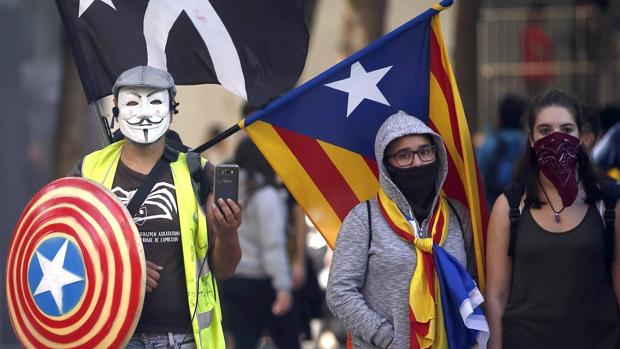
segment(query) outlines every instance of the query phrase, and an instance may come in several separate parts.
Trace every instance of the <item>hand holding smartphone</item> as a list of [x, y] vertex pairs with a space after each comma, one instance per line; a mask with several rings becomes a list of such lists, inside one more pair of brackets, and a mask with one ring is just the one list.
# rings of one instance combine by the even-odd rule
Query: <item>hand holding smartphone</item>
[[216, 201], [220, 198], [225, 199], [223, 200], [230, 199], [235, 202], [238, 202], [238, 191], [239, 169], [238, 165], [234, 164], [222, 164], [217, 166], [216, 164], [214, 178], [214, 200]]
[[[215, 249], [219, 245], [231, 247], [236, 251], [233, 255], [237, 255], [240, 258], [239, 242], [237, 236], [237, 230], [241, 224], [242, 218], [242, 209], [238, 203], [238, 193], [239, 171], [238, 165], [230, 164], [224, 164], [215, 166], [214, 173], [214, 179], [213, 202], [207, 212], [207, 218], [212, 222], [216, 238]], [[238, 258], [234, 257], [230, 262], [233, 266], [228, 275], [232, 274], [238, 262]], [[228, 202], [229, 198], [232, 202]], [[217, 241], [224, 241], [220, 243]]]

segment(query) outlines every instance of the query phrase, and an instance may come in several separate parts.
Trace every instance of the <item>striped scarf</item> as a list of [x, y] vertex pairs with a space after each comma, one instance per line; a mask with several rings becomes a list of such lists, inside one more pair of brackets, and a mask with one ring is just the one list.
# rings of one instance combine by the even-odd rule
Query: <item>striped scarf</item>
[[434, 348], [441, 349], [448, 348], [448, 342], [444, 323], [440, 290], [433, 255], [433, 245], [443, 245], [448, 234], [448, 224], [450, 217], [449, 206], [445, 194], [441, 191], [428, 225], [429, 233], [427, 238], [420, 238], [416, 235], [412, 226], [393, 200], [388, 197], [381, 188], [377, 197], [382, 214], [394, 232], [401, 238], [415, 246], [417, 261], [413, 276], [410, 281], [409, 304], [409, 316], [411, 329], [410, 336], [410, 349], [421, 349]]

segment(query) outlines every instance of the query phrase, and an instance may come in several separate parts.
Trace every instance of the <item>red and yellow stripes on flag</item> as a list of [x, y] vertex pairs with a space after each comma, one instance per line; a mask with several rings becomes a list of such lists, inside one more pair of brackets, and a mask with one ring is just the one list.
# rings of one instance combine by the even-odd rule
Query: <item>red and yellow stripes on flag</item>
[[[246, 127], [246, 131], [282, 179], [293, 195], [332, 248], [335, 244], [336, 236], [348, 211], [358, 203], [375, 195], [378, 188], [377, 163], [358, 154], [302, 134], [258, 120]], [[477, 172], [469, 131], [456, 84], [448, 59], [440, 29], [439, 16], [432, 17], [429, 41], [430, 49], [429, 123], [443, 138], [449, 155], [448, 174], [444, 187], [448, 196], [458, 200], [469, 208], [472, 222], [477, 270], [480, 286], [484, 287], [484, 246], [487, 216], [486, 204]], [[436, 4], [433, 9], [440, 11], [444, 8]], [[244, 120], [238, 125], [244, 129]]]
[[[258, 120], [245, 128], [250, 137], [277, 173], [318, 230], [320, 231], [330, 247], [334, 247], [337, 234], [349, 210], [357, 204], [374, 196], [378, 188], [378, 175], [376, 163], [358, 154], [322, 141]], [[241, 120], [240, 127], [244, 126]]]
[[[467, 206], [470, 211], [479, 285], [483, 289], [485, 284], [484, 269], [486, 221], [488, 221], [486, 203], [476, 165], [469, 131], [466, 118], [456, 83], [443, 42], [440, 26], [440, 18], [436, 14], [431, 21], [430, 42], [430, 68], [431, 72], [430, 83], [429, 119], [432, 127], [443, 137], [450, 160], [449, 167], [449, 175], [444, 186], [447, 195], [458, 200]], [[444, 8], [435, 8], [439, 11]]]
[[[6, 269], [6, 291], [8, 311], [14, 331], [23, 347], [30, 348], [118, 348], [125, 347], [135, 330], [143, 304], [146, 275], [145, 259], [139, 235], [130, 215], [124, 207], [113, 195], [100, 185], [82, 178], [62, 178], [47, 185], [37, 193], [25, 209], [16, 226], [9, 246]], [[59, 237], [72, 242], [79, 250], [84, 268], [84, 290], [78, 303], [64, 314], [53, 316], [44, 312], [34, 298], [28, 278], [29, 270], [38, 248], [46, 239]]]
[[448, 348], [447, 336], [444, 323], [439, 282], [433, 259], [433, 244], [442, 246], [447, 237], [451, 211], [444, 192], [440, 192], [436, 208], [430, 220], [429, 231], [431, 238], [420, 238], [416, 237], [411, 226], [395, 203], [385, 194], [383, 190], [379, 189], [377, 200], [382, 214], [395, 233], [416, 247], [416, 265], [413, 276], [410, 281], [409, 306], [409, 313], [411, 326], [410, 339], [410, 348], [420, 349], [435, 348], [439, 349]]

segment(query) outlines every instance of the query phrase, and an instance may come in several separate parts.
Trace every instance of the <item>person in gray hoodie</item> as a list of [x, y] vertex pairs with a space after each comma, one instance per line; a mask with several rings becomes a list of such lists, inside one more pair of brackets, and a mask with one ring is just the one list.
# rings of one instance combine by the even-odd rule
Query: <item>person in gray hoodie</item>
[[[416, 266], [416, 246], [398, 235], [387, 220], [377, 199], [373, 198], [354, 207], [345, 218], [337, 239], [329, 275], [326, 298], [328, 307], [350, 333], [353, 348], [410, 348], [410, 338], [415, 338], [410, 326], [410, 285]], [[379, 170], [379, 181], [382, 192], [393, 202], [408, 220], [416, 235], [420, 238], [431, 236], [429, 223], [440, 202], [439, 193], [446, 178], [448, 169], [447, 155], [442, 138], [420, 120], [400, 111], [387, 119], [379, 129], [375, 141], [375, 153]], [[473, 275], [475, 261], [473, 255], [471, 225], [468, 210], [456, 200], [448, 199], [449, 213], [447, 232], [442, 247], [462, 264]]]

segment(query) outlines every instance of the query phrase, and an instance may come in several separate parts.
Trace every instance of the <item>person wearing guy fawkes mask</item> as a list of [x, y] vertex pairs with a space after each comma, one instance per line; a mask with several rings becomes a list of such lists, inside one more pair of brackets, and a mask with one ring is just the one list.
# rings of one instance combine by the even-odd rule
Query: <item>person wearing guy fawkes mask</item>
[[[138, 66], [123, 72], [118, 78], [113, 88], [115, 106], [114, 117], [124, 138], [86, 156], [75, 168], [73, 174], [94, 180], [109, 188], [128, 208], [134, 219], [144, 246], [147, 273], [144, 305], [135, 333], [126, 348], [225, 348], [224, 338], [221, 326], [221, 313], [213, 278], [227, 278], [234, 272], [241, 254], [236, 230], [241, 222], [241, 208], [235, 201], [219, 199], [214, 204], [211, 192], [206, 200], [208, 207], [200, 208], [193, 189], [185, 153], [176, 151], [166, 145], [165, 136], [177, 105], [174, 99], [176, 90], [172, 76], [167, 72], [148, 66]], [[155, 181], [151, 187], [142, 203], [134, 203], [132, 199], [144, 184]], [[209, 178], [213, 168], [206, 162], [203, 175]]]
[[[415, 290], [428, 289], [420, 286], [414, 273], [422, 273], [426, 266], [420, 258], [423, 241], [428, 242], [429, 238], [439, 238], [439, 245], [473, 276], [474, 266], [471, 223], [467, 209], [455, 200], [447, 198], [441, 189], [447, 176], [448, 166], [446, 150], [442, 138], [419, 119], [400, 111], [386, 120], [380, 128], [375, 138], [375, 154], [379, 170], [380, 191], [377, 197], [354, 207], [345, 218], [337, 239], [329, 275], [326, 299], [331, 311], [351, 334], [353, 348], [409, 348], [428, 347], [438, 339], [432, 334], [427, 338], [417, 337], [414, 327], [419, 325], [410, 314], [424, 298], [429, 299], [429, 294], [411, 297]], [[434, 315], [431, 326], [437, 325]]]

